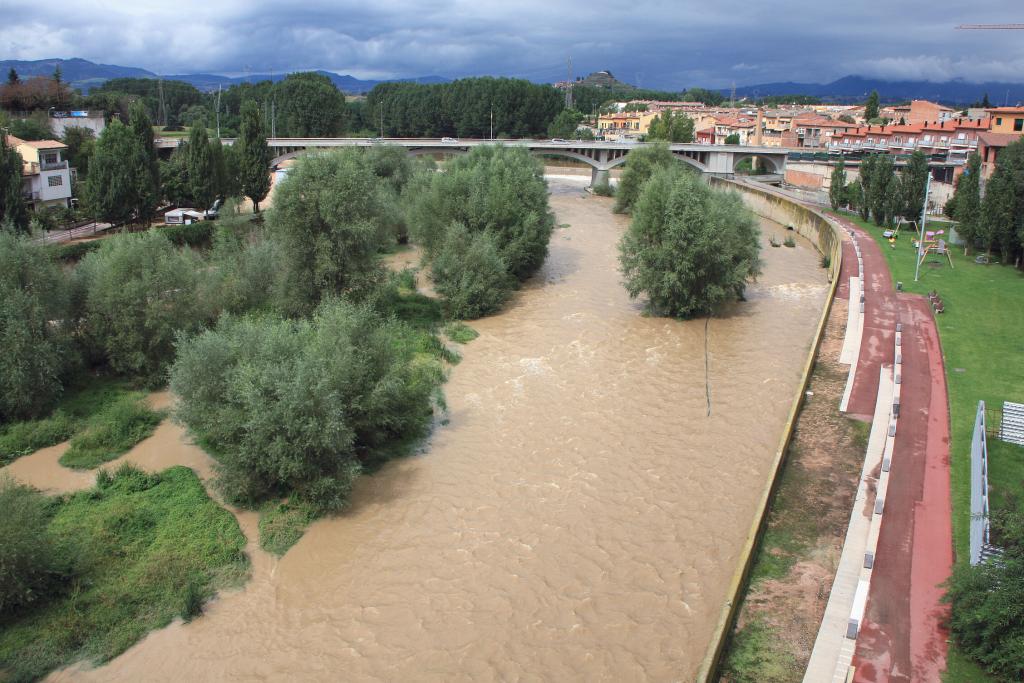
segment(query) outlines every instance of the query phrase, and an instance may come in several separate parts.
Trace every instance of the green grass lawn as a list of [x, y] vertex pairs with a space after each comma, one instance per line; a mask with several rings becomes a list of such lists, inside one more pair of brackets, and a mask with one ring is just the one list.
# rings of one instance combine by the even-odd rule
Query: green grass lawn
[[20, 611], [0, 617], [0, 679], [14, 681], [34, 680], [55, 669], [85, 659], [101, 663], [121, 653], [150, 631], [164, 627], [177, 617], [188, 619], [200, 613], [202, 604], [220, 588], [240, 583], [248, 573], [248, 560], [244, 553], [245, 538], [233, 516], [210, 499], [195, 474], [189, 468], [175, 467], [158, 474], [148, 474], [126, 465], [113, 475], [101, 474], [95, 488], [55, 500], [48, 532], [71, 559], [71, 578], [57, 592]]
[[[45, 418], [12, 423], [0, 427], [0, 467], [41, 448], [58, 444], [69, 439], [80, 442], [78, 448], [71, 449], [84, 453], [88, 449], [94, 452], [80, 463], [68, 462], [70, 466], [92, 467], [119, 455], [150, 434], [161, 416], [140, 404], [145, 394], [132, 389], [128, 383], [117, 379], [84, 375], [67, 389], [53, 412]], [[117, 451], [112, 455], [96, 457], [96, 447], [104, 448], [112, 447]], [[149, 423], [148, 429], [139, 429], [141, 423]]]
[[[944, 357], [951, 418], [951, 478], [954, 544], [958, 562], [967, 562], [969, 539], [970, 480], [970, 446], [978, 401], [984, 400], [988, 408], [1000, 408], [1004, 400], [1024, 403], [1024, 274], [1010, 266], [974, 264], [974, 255], [965, 258], [961, 249], [953, 251], [953, 268], [936, 256], [931, 257], [921, 266], [919, 282], [914, 282], [916, 252], [910, 235], [902, 232], [893, 249], [882, 235], [881, 228], [844, 214], [871, 234], [880, 246], [895, 281], [901, 281], [906, 291], [924, 294], [936, 290], [944, 301], [944, 313], [936, 316]], [[992, 509], [1003, 509], [1024, 503], [1024, 449], [992, 439], [990, 443], [990, 465], [989, 478]], [[945, 680], [953, 682], [989, 680], [981, 669], [951, 648]]]

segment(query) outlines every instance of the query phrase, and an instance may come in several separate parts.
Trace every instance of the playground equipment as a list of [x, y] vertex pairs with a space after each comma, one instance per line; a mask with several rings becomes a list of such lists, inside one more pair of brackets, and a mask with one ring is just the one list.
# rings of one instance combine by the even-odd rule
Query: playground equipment
[[897, 239], [900, 231], [904, 226], [913, 226], [913, 231], [916, 235], [919, 231], [918, 221], [914, 220], [908, 220], [901, 216], [897, 220], [897, 221], [894, 229], [886, 229], [883, 233], [883, 237], [887, 239]]
[[949, 248], [946, 242], [939, 236], [944, 234], [944, 230], [937, 231], [928, 231], [924, 233], [924, 238], [923, 243], [919, 240], [914, 240], [914, 245], [918, 250], [919, 257], [917, 266], [923, 265], [929, 254], [935, 254], [941, 257], [945, 256], [951, 268], [954, 268]]

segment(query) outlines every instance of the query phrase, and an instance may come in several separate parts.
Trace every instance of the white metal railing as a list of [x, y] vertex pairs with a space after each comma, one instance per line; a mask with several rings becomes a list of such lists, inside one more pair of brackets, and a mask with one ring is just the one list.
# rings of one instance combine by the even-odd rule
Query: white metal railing
[[987, 476], [988, 472], [987, 443], [984, 401], [979, 400], [971, 446], [971, 507], [969, 547], [970, 563], [977, 566], [984, 558], [985, 551], [990, 539], [988, 485]]

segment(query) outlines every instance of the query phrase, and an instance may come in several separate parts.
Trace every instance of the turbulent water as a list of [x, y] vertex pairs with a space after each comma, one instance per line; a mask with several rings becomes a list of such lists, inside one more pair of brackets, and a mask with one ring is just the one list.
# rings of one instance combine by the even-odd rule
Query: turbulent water
[[[317, 523], [280, 562], [261, 557], [245, 589], [223, 595], [196, 621], [157, 631], [103, 668], [74, 668], [56, 675], [60, 679], [177, 680], [688, 680], [694, 676], [717, 620], [776, 447], [827, 290], [815, 250], [800, 239], [796, 248], [764, 249], [765, 273], [748, 291], [748, 300], [709, 324], [710, 416], [705, 381], [705, 324], [644, 317], [640, 304], [628, 300], [617, 273], [616, 244], [627, 221], [610, 213], [611, 201], [584, 195], [585, 179], [558, 178], [550, 182], [558, 224], [545, 266], [501, 314], [472, 323], [482, 335], [467, 346], [446, 387], [450, 423], [438, 428], [423, 454], [398, 462], [359, 483], [350, 512]], [[181, 442], [180, 430], [157, 435], [143, 444], [156, 456], [161, 444], [189, 458], [202, 458]]]

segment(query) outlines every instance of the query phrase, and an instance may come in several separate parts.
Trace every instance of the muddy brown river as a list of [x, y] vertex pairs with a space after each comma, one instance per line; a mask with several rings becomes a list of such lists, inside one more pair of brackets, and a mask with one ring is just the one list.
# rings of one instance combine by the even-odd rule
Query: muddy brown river
[[[711, 321], [709, 339], [711, 415], [706, 414], [704, 321], [683, 322], [646, 317], [620, 285], [615, 246], [628, 220], [610, 213], [611, 201], [585, 195], [586, 178], [550, 178], [558, 224], [545, 266], [501, 314], [472, 323], [481, 336], [467, 346], [446, 387], [450, 424], [438, 427], [424, 451], [361, 481], [347, 513], [317, 522], [286, 556], [276, 561], [255, 550], [253, 578], [243, 589], [221, 595], [198, 620], [156, 631], [115, 660], [95, 670], [80, 666], [53, 675], [57, 680], [150, 681], [214, 680], [435, 681], [542, 680], [692, 680], [711, 637], [772, 460], [827, 291], [816, 251], [799, 237], [796, 249], [764, 248], [765, 273], [748, 291], [748, 300]], [[168, 424], [128, 458], [157, 467], [181, 458], [208, 476], [205, 455], [183, 442], [181, 428]], [[21, 467], [23, 478], [31, 475], [32, 455]]]

